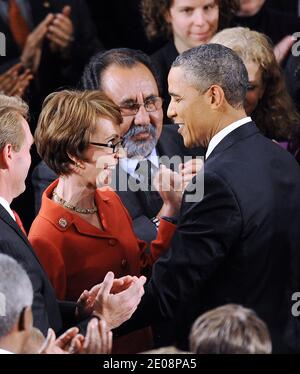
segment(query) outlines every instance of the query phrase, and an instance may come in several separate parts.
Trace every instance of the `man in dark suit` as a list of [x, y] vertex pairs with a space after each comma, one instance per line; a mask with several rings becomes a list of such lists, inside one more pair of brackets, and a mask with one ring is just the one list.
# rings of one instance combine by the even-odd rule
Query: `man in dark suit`
[[[177, 133], [178, 127], [171, 125], [163, 125], [162, 101], [159, 95], [158, 79], [150, 58], [142, 52], [124, 48], [112, 50], [97, 54], [93, 57], [85, 69], [82, 80], [83, 88], [93, 90], [99, 89], [105, 92], [110, 99], [120, 107], [123, 120], [120, 126], [124, 141], [124, 146], [127, 151], [127, 158], [123, 158], [117, 171], [115, 187], [123, 203], [132, 217], [134, 230], [138, 238], [150, 242], [156, 238], [157, 230], [156, 224], [159, 217], [165, 215], [162, 200], [157, 192], [142, 188], [135, 191], [127, 187], [127, 181], [138, 179], [138, 166], [141, 159], [149, 161], [149, 167], [153, 175], [161, 162], [166, 162], [166, 160], [159, 160], [161, 156], [171, 157], [176, 156], [184, 163], [184, 156], [190, 157], [201, 156], [205, 153], [201, 147], [190, 150], [185, 148], [182, 139]], [[36, 193], [36, 208], [39, 208], [42, 189], [55, 178], [54, 173], [42, 162], [34, 171], [32, 180]], [[191, 160], [185, 169], [185, 175], [194, 170], [195, 163]], [[124, 179], [126, 188], [120, 188], [120, 179]]]
[[[25, 181], [31, 161], [30, 152], [33, 140], [26, 118], [28, 109], [26, 104], [17, 98], [0, 95], [0, 180], [0, 253], [6, 254], [12, 257], [24, 267], [31, 281], [34, 294], [32, 308], [34, 326], [40, 329], [45, 335], [50, 326], [57, 333], [68, 326], [76, 324], [84, 330], [87, 322], [82, 317], [89, 317], [93, 309], [91, 303], [96, 298], [95, 307], [100, 302], [94, 313], [97, 317], [107, 319], [109, 328], [117, 326], [122, 319], [126, 320], [125, 316], [129, 310], [131, 314], [141, 298], [143, 277], [139, 279], [137, 283], [131, 285], [129, 294], [123, 294], [120, 300], [107, 299], [107, 294], [113, 284], [113, 273], [108, 273], [102, 287], [96, 289], [94, 293], [90, 295], [92, 299], [88, 300], [86, 294], [81, 296], [81, 308], [77, 308], [77, 304], [72, 302], [57, 301], [52, 287], [48, 278], [30, 244], [25, 233], [18, 216], [10, 208], [11, 201], [25, 190]], [[123, 317], [119, 314], [124, 311]]]
[[171, 98], [168, 115], [181, 125], [180, 132], [187, 147], [199, 145], [207, 148], [204, 170], [204, 195], [200, 200], [195, 193], [184, 193], [177, 231], [174, 236], [171, 249], [154, 264], [152, 275], [137, 311], [123, 328], [135, 327], [165, 318], [172, 321], [177, 340], [183, 348], [187, 348], [187, 339], [191, 325], [198, 315], [210, 309], [229, 303], [240, 304], [255, 311], [261, 319], [265, 321], [270, 331], [274, 352], [300, 352], [300, 324], [298, 319], [292, 315], [292, 296], [300, 287], [300, 233], [299, 229], [300, 215], [300, 176], [298, 164], [290, 154], [262, 135], [245, 112], [243, 106], [247, 89], [248, 79], [247, 72], [241, 60], [232, 50], [218, 44], [210, 44], [191, 49], [178, 57], [173, 64], [168, 79]]

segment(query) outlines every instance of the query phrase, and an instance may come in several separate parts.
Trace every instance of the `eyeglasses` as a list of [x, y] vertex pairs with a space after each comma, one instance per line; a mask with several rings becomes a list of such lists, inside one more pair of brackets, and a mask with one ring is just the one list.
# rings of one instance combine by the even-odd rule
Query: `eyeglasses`
[[162, 108], [163, 99], [162, 98], [157, 96], [153, 96], [153, 97], [146, 99], [144, 103], [143, 104], [135, 103], [130, 103], [123, 105], [119, 107], [121, 112], [122, 116], [133, 116], [137, 114], [140, 108], [140, 106], [144, 106], [145, 110], [148, 112], [154, 112]]
[[107, 142], [109, 143], [104, 143], [90, 142], [90, 144], [97, 146], [106, 147], [110, 149], [112, 151], [109, 153], [113, 154], [118, 152], [123, 146], [123, 139], [118, 142], [114, 144], [112, 141]]

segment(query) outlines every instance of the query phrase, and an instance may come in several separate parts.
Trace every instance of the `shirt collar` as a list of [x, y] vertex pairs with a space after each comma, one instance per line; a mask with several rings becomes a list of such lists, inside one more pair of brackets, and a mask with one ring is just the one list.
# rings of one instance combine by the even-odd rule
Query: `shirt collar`
[[246, 117], [244, 118], [234, 122], [227, 126], [215, 135], [213, 137], [210, 141], [208, 147], [205, 157], [206, 160], [212, 152], [219, 143], [228, 135], [234, 130], [243, 125], [247, 123], [252, 121], [251, 117]]
[[0, 195], [0, 203], [3, 207], [10, 215], [13, 219], [15, 222], [16, 220], [14, 214], [11, 208], [10, 207], [9, 203], [2, 197]]
[[[136, 158], [123, 158], [119, 161], [122, 169], [128, 174], [135, 178], [137, 178], [135, 171], [137, 167], [137, 165], [140, 160]], [[145, 158], [150, 161], [152, 165], [153, 165], [157, 168], [159, 168], [159, 161], [157, 153], [156, 148], [154, 147], [151, 153]]]

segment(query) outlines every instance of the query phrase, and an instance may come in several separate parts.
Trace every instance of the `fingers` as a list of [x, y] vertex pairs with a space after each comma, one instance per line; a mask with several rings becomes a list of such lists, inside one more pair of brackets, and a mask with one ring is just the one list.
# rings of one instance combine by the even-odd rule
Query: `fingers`
[[192, 173], [197, 173], [202, 168], [203, 164], [204, 164], [202, 159], [198, 158], [194, 158], [196, 159], [189, 160], [188, 162], [179, 165], [179, 171], [181, 175]]
[[77, 334], [72, 340], [69, 348], [68, 351], [69, 354], [75, 354], [80, 353], [81, 350], [83, 346], [84, 342], [84, 338], [81, 334]]
[[105, 302], [107, 299], [110, 293], [111, 289], [113, 285], [114, 278], [114, 274], [112, 272], [108, 272], [105, 277], [101, 287], [98, 292], [97, 297], [96, 295], [96, 300], [101, 302], [101, 301]]
[[46, 354], [47, 352], [50, 348], [55, 342], [56, 337], [54, 332], [53, 329], [49, 328], [48, 331], [47, 336], [43, 344], [38, 353], [41, 354]]
[[111, 331], [107, 330], [107, 326], [105, 320], [101, 320], [98, 325], [99, 331], [99, 337], [101, 341], [101, 352], [98, 353], [107, 354], [111, 353], [112, 347], [112, 337], [113, 335]]
[[83, 346], [83, 353], [90, 354], [94, 353], [98, 353], [99, 349], [100, 343], [98, 328], [98, 320], [94, 318], [90, 321], [88, 325], [84, 343]]
[[34, 30], [30, 35], [32, 35], [35, 41], [40, 41], [45, 35], [48, 29], [49, 24], [50, 25], [54, 18], [54, 15], [50, 13], [45, 17], [45, 18]]
[[66, 48], [73, 39], [73, 34], [74, 30], [72, 22], [69, 17], [71, 12], [71, 7], [64, 7], [63, 11], [64, 12], [56, 15], [54, 20], [49, 27], [47, 36], [49, 40], [61, 47]]
[[77, 303], [76, 303], [78, 307], [85, 306], [87, 301], [88, 301], [89, 296], [89, 292], [86, 290], [84, 290], [77, 301]]
[[64, 6], [63, 11], [62, 9], [62, 14], [66, 17], [70, 18], [71, 14], [71, 7], [69, 6]]
[[70, 35], [59, 28], [59, 27], [53, 25], [49, 27], [49, 31], [47, 34], [48, 39], [62, 47], [64, 47], [68, 45], [72, 39]]
[[76, 327], [73, 327], [69, 329], [63, 334], [56, 339], [56, 345], [62, 349], [64, 349], [66, 346], [67, 345], [71, 343], [72, 339], [76, 336], [79, 331], [80, 330]]
[[274, 52], [276, 59], [279, 64], [284, 60], [290, 50], [292, 46], [295, 43], [296, 39], [291, 35], [289, 35], [285, 37], [274, 47]]

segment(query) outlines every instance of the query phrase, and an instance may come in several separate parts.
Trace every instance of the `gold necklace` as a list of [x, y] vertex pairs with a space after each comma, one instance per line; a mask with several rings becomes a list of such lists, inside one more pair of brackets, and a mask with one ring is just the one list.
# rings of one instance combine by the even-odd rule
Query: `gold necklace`
[[93, 208], [80, 208], [70, 204], [60, 197], [57, 193], [55, 187], [52, 194], [55, 201], [61, 205], [68, 209], [76, 212], [82, 214], [93, 214], [97, 212], [98, 210], [97, 206], [96, 206]]

